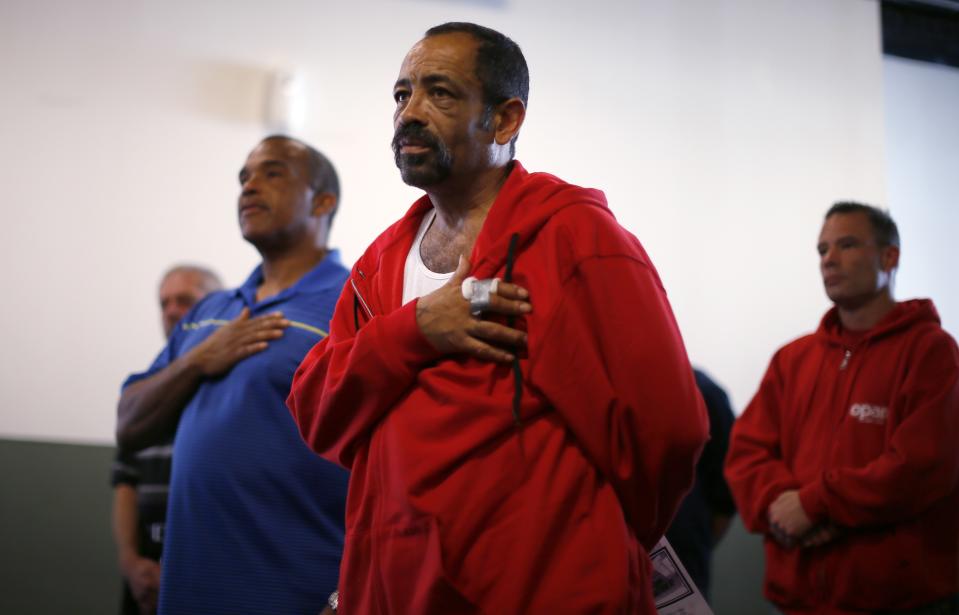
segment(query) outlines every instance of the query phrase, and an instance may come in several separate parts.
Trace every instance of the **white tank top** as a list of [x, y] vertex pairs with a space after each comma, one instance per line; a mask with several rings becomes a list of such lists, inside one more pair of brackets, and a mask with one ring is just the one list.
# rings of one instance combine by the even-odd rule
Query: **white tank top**
[[419, 229], [406, 260], [404, 272], [404, 278], [402, 304], [405, 304], [414, 299], [428, 294], [443, 286], [452, 277], [454, 272], [442, 273], [437, 273], [428, 269], [422, 260], [420, 252], [422, 240], [435, 218], [435, 209], [424, 215]]

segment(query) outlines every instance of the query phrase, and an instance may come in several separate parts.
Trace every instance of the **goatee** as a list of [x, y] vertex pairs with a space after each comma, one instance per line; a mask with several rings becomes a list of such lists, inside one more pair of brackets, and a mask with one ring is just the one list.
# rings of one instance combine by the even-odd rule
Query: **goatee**
[[[396, 130], [391, 144], [394, 154], [395, 163], [400, 171], [403, 181], [409, 185], [422, 188], [440, 183], [450, 175], [453, 160], [451, 153], [443, 141], [420, 124], [412, 123], [402, 126]], [[405, 154], [400, 151], [400, 143], [404, 140], [414, 140], [417, 145], [428, 148], [427, 152], [415, 154]]]

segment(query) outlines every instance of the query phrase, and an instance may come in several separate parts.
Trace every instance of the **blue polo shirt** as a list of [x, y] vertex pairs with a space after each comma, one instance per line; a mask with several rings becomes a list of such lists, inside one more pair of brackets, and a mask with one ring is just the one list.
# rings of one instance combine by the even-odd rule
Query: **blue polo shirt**
[[259, 266], [239, 289], [210, 294], [187, 314], [147, 373], [132, 375], [125, 385], [158, 372], [249, 307], [251, 318], [279, 310], [293, 324], [265, 350], [240, 361], [226, 375], [204, 381], [183, 412], [175, 439], [159, 609], [160, 614], [316, 614], [322, 610], [330, 593], [336, 588], [343, 542], [347, 472], [315, 455], [302, 441], [285, 403], [294, 373], [302, 358], [326, 333], [338, 297], [348, 274], [334, 250], [320, 264], [283, 292], [258, 303], [254, 297], [263, 275]]

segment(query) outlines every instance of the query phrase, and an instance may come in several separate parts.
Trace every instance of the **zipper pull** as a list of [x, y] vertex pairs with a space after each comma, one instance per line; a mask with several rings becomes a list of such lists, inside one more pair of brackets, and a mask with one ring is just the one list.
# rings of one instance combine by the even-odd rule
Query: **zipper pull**
[[843, 359], [839, 367], [839, 371], [847, 369], [852, 352], [850, 349], [846, 349]]

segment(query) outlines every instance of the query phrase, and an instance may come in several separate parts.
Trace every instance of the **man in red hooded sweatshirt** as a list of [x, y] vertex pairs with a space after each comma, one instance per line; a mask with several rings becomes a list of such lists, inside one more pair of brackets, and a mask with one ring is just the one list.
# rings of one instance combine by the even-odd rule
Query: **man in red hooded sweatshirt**
[[347, 507], [347, 535], [336, 607], [347, 614], [592, 613], [653, 613], [648, 551], [663, 534], [693, 478], [695, 461], [708, 433], [707, 419], [675, 320], [657, 273], [639, 242], [615, 221], [601, 192], [570, 185], [551, 175], [527, 172], [513, 157], [515, 141], [525, 117], [529, 74], [520, 47], [502, 34], [474, 24], [450, 23], [429, 30], [406, 56], [393, 89], [395, 104], [393, 150], [404, 181], [426, 192], [401, 219], [379, 236], [357, 263], [337, 307], [328, 338], [311, 351], [296, 373], [288, 403], [304, 438], [316, 452], [352, 470]]
[[959, 613], [959, 352], [955, 340], [943, 330], [931, 300], [893, 301], [892, 282], [900, 251], [897, 227], [888, 214], [868, 205], [845, 202], [834, 205], [828, 212], [817, 244], [824, 287], [834, 307], [824, 316], [818, 330], [783, 347], [774, 356], [757, 394], [734, 427], [726, 464], [727, 479], [747, 529], [765, 534], [766, 596], [785, 613], [828, 615], [872, 613], [943, 615]]

